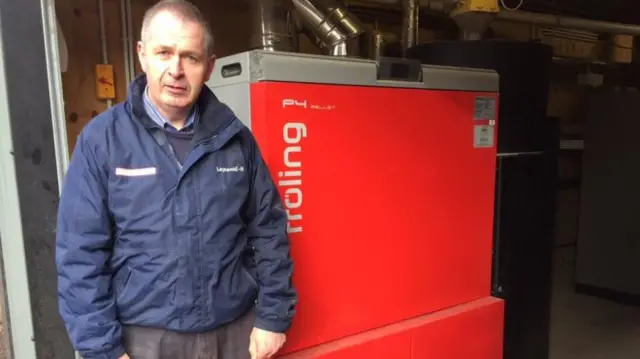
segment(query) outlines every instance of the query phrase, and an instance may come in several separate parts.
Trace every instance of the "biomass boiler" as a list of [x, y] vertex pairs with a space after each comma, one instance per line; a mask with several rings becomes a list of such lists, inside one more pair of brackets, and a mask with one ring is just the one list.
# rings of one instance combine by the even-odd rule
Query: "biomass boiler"
[[297, 313], [281, 358], [502, 359], [503, 301], [491, 296], [492, 249], [499, 96], [498, 89], [499, 78], [495, 71], [421, 65], [419, 61], [402, 59], [373, 60], [254, 50], [218, 59], [209, 86], [253, 132], [280, 193], [288, 216], [288, 228], [295, 268], [294, 281], [299, 293]]

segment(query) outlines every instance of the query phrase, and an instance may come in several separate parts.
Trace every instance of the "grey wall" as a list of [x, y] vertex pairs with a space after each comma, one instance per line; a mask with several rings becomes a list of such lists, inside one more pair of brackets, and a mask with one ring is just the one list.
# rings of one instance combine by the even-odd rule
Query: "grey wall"
[[576, 279], [577, 283], [605, 290], [640, 295], [640, 223], [640, 92], [633, 90], [601, 90], [592, 90], [585, 102], [584, 114], [585, 122], [583, 165], [579, 233], [577, 248], [577, 268]]

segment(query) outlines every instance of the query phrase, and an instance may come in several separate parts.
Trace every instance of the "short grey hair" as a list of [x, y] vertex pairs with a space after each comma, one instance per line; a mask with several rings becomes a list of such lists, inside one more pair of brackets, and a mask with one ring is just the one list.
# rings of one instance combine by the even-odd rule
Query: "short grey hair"
[[208, 56], [214, 54], [214, 37], [209, 23], [200, 10], [193, 4], [186, 0], [161, 0], [146, 11], [143, 18], [141, 33], [141, 41], [144, 43], [148, 42], [149, 38], [149, 26], [152, 21], [159, 13], [168, 12], [186, 21], [194, 22], [201, 26], [204, 31], [205, 49]]

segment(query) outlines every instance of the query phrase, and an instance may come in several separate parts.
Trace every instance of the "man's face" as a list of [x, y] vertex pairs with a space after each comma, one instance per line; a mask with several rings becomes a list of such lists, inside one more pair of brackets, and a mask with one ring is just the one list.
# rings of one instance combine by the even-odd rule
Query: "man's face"
[[204, 30], [198, 23], [186, 21], [168, 12], [160, 12], [149, 24], [146, 42], [138, 44], [137, 49], [141, 66], [147, 77], [149, 91], [149, 95], [156, 104], [166, 111], [187, 110], [197, 99], [205, 82], [209, 79], [213, 68], [215, 57], [206, 53]]

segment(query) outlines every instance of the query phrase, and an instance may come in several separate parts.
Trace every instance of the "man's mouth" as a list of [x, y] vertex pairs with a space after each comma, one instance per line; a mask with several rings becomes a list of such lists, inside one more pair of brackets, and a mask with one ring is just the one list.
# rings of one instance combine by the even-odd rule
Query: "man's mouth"
[[177, 85], [165, 85], [170, 91], [181, 92], [182, 92], [186, 91], [186, 87]]

